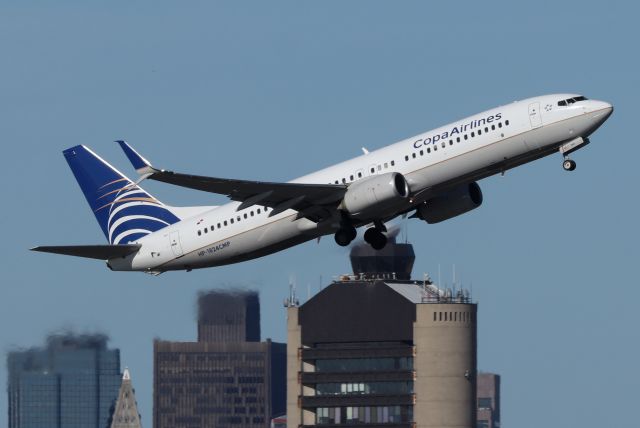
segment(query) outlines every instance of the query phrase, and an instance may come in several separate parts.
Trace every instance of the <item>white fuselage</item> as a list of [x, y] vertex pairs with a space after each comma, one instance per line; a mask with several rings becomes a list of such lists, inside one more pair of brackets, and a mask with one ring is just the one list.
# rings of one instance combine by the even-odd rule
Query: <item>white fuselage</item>
[[[475, 181], [556, 152], [560, 146], [579, 137], [587, 138], [611, 114], [612, 106], [606, 102], [587, 100], [560, 107], [558, 101], [575, 96], [571, 94], [553, 94], [516, 102], [480, 113], [293, 180], [294, 183], [349, 184], [377, 174], [395, 171], [404, 175], [409, 185], [411, 197], [398, 206], [395, 215], [403, 214], [428, 199], [455, 186]], [[269, 218], [270, 209], [260, 206], [254, 206], [238, 211], [239, 202], [232, 202], [181, 221], [146, 236], [137, 241], [142, 247], [138, 253], [123, 259], [109, 260], [109, 266], [115, 270], [135, 270], [155, 273], [170, 270], [192, 269], [229, 264], [263, 256], [336, 231], [338, 222], [317, 224], [305, 218], [296, 219], [296, 211], [290, 209]], [[374, 220], [359, 219], [358, 227]]]

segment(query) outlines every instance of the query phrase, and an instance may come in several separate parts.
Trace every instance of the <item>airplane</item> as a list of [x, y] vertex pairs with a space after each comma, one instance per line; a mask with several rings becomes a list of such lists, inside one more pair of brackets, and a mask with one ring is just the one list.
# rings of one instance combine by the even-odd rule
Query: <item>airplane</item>
[[[85, 146], [79, 145], [62, 151], [108, 241], [109, 245], [39, 246], [31, 250], [105, 260], [110, 269], [116, 271], [140, 271], [156, 275], [166, 271], [195, 269], [225, 265], [262, 257], [332, 233], [338, 246], [347, 246], [357, 237], [357, 228], [366, 227], [363, 239], [376, 250], [382, 249], [388, 241], [386, 223], [399, 216], [408, 216], [433, 224], [467, 213], [483, 204], [483, 196], [477, 181], [558, 152], [563, 158], [562, 168], [571, 172], [577, 167], [570, 154], [587, 145], [590, 137], [612, 114], [613, 106], [608, 102], [592, 100], [577, 94], [551, 94], [518, 101], [482, 112], [371, 152], [364, 148], [362, 155], [285, 183], [253, 181], [190, 175], [157, 168], [122, 140], [117, 141], [139, 175], [137, 181], [132, 181]], [[232, 201], [222, 206], [176, 207], [166, 205], [140, 187], [141, 182], [148, 179], [227, 196]]]

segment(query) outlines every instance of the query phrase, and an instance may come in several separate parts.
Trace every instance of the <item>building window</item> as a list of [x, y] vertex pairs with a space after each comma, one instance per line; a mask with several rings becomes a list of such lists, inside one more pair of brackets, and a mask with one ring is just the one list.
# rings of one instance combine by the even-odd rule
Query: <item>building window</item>
[[478, 409], [491, 409], [492, 407], [492, 399], [489, 397], [479, 397], [478, 400]]
[[489, 421], [487, 420], [477, 420], [476, 427], [477, 428], [489, 428]]

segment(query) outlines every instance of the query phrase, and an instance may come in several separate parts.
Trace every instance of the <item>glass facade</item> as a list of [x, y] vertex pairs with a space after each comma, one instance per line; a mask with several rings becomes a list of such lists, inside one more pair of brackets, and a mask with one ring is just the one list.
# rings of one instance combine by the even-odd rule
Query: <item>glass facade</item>
[[106, 336], [57, 336], [49, 339], [48, 347], [9, 353], [7, 361], [9, 370], [9, 428], [58, 428], [93, 427], [108, 428], [111, 415], [111, 409], [117, 397], [121, 380], [119, 351], [106, 349]]
[[316, 361], [315, 368], [317, 372], [355, 372], [386, 371], [413, 370], [413, 357], [387, 357], [385, 358], [361, 358], [339, 359], [321, 359]]
[[365, 406], [357, 407], [347, 406], [345, 407], [320, 407], [316, 409], [316, 425], [323, 425], [348, 424], [366, 424], [407, 423], [413, 421], [413, 410], [412, 406]]
[[363, 382], [341, 383], [320, 383], [316, 385], [316, 395], [384, 395], [413, 394], [413, 381], [407, 381], [405, 382]]

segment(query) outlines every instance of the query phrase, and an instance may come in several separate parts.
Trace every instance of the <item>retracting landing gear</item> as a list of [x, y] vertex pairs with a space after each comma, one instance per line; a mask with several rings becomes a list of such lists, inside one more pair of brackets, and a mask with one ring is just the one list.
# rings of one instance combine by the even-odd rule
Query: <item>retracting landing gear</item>
[[567, 171], [572, 171], [576, 169], [576, 162], [573, 160], [566, 158], [563, 162], [563, 169]]
[[559, 151], [563, 156], [564, 160], [562, 165], [564, 170], [568, 171], [572, 171], [576, 169], [576, 162], [570, 159], [568, 156], [575, 151], [585, 146], [590, 142], [588, 138], [577, 137], [559, 147]]
[[357, 231], [353, 226], [349, 225], [343, 225], [335, 234], [334, 238], [336, 243], [341, 246], [347, 246], [355, 239], [357, 235]]
[[380, 221], [376, 221], [374, 227], [367, 229], [364, 235], [364, 240], [371, 245], [373, 249], [377, 250], [381, 250], [386, 246], [387, 242], [387, 237], [383, 232], [387, 231], [386, 227]]

